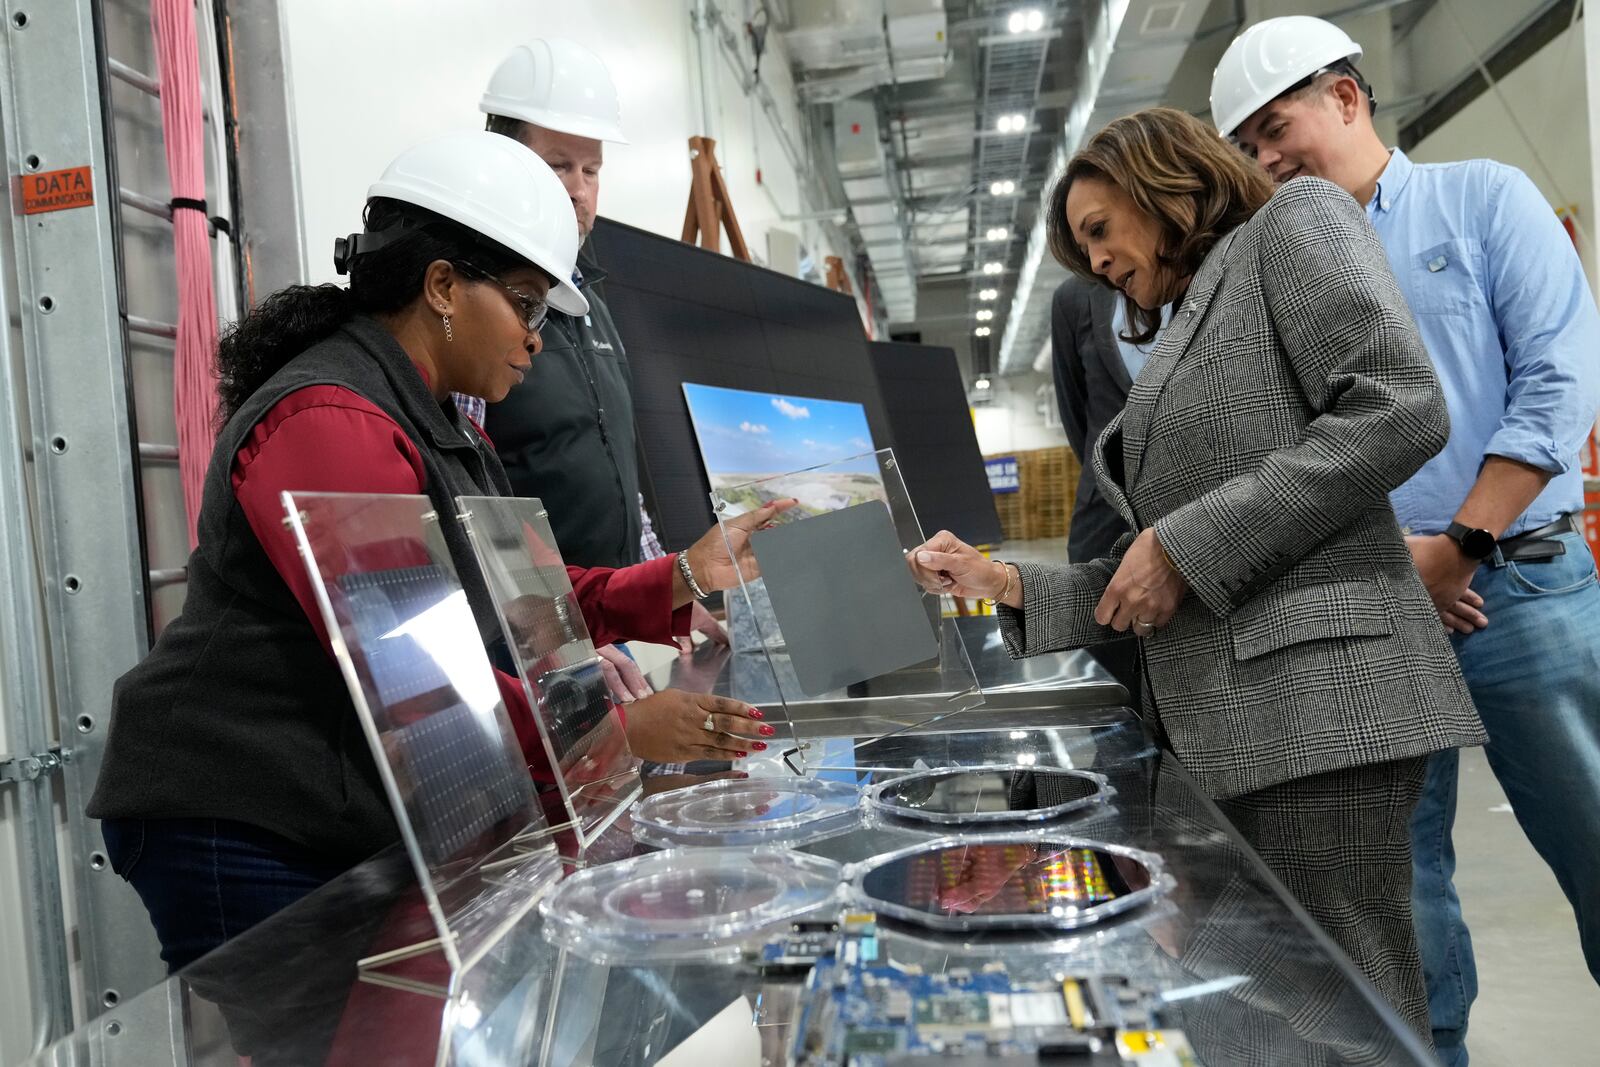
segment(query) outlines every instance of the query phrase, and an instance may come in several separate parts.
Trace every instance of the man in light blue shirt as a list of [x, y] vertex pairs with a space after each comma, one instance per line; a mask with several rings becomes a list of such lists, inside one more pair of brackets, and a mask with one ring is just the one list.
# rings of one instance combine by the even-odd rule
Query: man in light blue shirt
[[[1555, 874], [1576, 913], [1588, 969], [1600, 982], [1600, 584], [1574, 515], [1584, 507], [1579, 455], [1600, 407], [1600, 318], [1571, 242], [1542, 195], [1522, 171], [1487, 160], [1420, 166], [1384, 145], [1371, 124], [1376, 101], [1354, 65], [1362, 50], [1341, 31], [1323, 20], [1293, 16], [1259, 22], [1234, 42], [1213, 76], [1212, 104], [1218, 127], [1280, 182], [1308, 173], [1337, 183], [1367, 208], [1445, 390], [1453, 429], [1447, 447], [1391, 496], [1419, 571], [1440, 611], [1490, 739], [1486, 753], [1523, 829]], [[1471, 945], [1451, 879], [1458, 752], [1435, 754], [1413, 818], [1413, 906], [1428, 984], [1435, 1041], [1444, 1064], [1464, 1065], [1467, 1015], [1477, 985]]]

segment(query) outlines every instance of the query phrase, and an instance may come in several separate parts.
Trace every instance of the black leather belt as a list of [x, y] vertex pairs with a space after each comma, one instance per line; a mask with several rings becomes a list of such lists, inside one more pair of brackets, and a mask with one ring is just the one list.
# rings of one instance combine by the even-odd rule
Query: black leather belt
[[1565, 543], [1554, 539], [1569, 532], [1581, 532], [1577, 517], [1570, 513], [1546, 525], [1500, 541], [1497, 546], [1503, 559], [1508, 562], [1529, 562], [1544, 561], [1564, 555], [1566, 551]]

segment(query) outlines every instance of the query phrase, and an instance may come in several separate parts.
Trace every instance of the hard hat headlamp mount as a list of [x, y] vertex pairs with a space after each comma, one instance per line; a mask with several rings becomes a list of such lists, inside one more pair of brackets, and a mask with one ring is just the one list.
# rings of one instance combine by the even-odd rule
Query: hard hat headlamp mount
[[428, 220], [402, 214], [378, 231], [366, 230], [335, 239], [334, 266], [338, 275], [347, 275], [354, 260], [361, 256], [374, 253], [408, 236], [411, 230], [425, 226]]

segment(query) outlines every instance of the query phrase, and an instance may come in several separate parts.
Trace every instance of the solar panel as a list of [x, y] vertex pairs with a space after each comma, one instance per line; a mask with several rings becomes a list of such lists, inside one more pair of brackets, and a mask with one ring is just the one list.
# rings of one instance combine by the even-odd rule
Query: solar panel
[[999, 544], [1002, 535], [955, 352], [951, 348], [893, 342], [871, 342], [870, 350], [902, 475], [924, 532], [929, 535], [946, 528], [971, 545]]
[[[420, 848], [431, 866], [438, 867], [458, 856], [488, 832], [511, 819], [526, 820], [531, 790], [526, 770], [508, 753], [493, 712], [474, 710], [462, 698], [438, 652], [422, 635], [452, 626], [476, 638], [477, 630], [463, 593], [435, 564], [413, 567], [345, 574], [336, 579], [349, 613], [347, 640], [353, 637], [359, 664], [363, 662], [380, 706], [373, 709], [385, 738], [385, 752], [398, 773], [403, 771], [410, 815]], [[413, 626], [421, 618], [432, 619], [427, 631]]]

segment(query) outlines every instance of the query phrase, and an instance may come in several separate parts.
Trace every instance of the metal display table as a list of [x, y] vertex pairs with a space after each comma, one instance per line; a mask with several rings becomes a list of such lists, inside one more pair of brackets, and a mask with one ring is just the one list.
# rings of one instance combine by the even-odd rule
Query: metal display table
[[[1064, 835], [1157, 853], [1176, 885], [1153, 903], [1093, 927], [1043, 935], [947, 934], [882, 924], [875, 942], [896, 967], [932, 981], [961, 983], [1004, 970], [1012, 981], [1062, 984], [1062, 975], [1121, 976], [1151, 992], [1165, 1026], [1181, 1029], [1202, 1064], [1430, 1064], [1425, 1048], [1296, 905], [1170, 754], [1158, 750], [1125, 702], [1127, 694], [1082, 653], [1013, 664], [999, 647], [991, 619], [964, 621], [988, 706], [858, 748], [849, 705], [815, 708], [812, 773], [867, 787], [912, 768], [1030, 762], [1097, 772], [1116, 789], [1109, 803], [1071, 814], [1054, 828]], [[461, 995], [448, 1002], [436, 994], [444, 979], [442, 958], [427, 955], [361, 978], [356, 961], [432, 935], [407, 858], [398, 848], [386, 851], [170, 979], [102, 1016], [47, 1051], [34, 1064], [228, 1065], [311, 1064], [435, 1063], [482, 1064], [653, 1064], [743, 995], [752, 1007], [764, 1065], [793, 1062], [803, 1026], [817, 1024], [806, 967], [774, 966], [771, 932], [752, 939], [734, 960], [595, 963], [549, 942], [537, 910], [515, 923], [470, 972]], [[876, 824], [807, 845], [805, 851], [848, 864], [932, 838], [938, 828]], [[605, 865], [649, 850], [634, 841], [626, 815], [587, 848], [578, 865]], [[892, 696], [864, 697], [867, 718], [903, 719]], [[767, 759], [749, 765], [751, 776], [787, 774], [775, 747]], [[723, 670], [704, 656], [676, 664], [674, 671]], [[1103, 1049], [1094, 1056], [1058, 1062], [1130, 1063]], [[904, 1053], [871, 1061], [909, 1065], [924, 1061]], [[995, 1053], [994, 1063], [1042, 1062]], [[649, 784], [653, 790], [682, 784], [677, 776]]]

